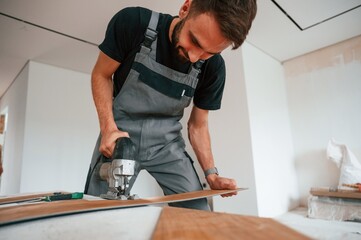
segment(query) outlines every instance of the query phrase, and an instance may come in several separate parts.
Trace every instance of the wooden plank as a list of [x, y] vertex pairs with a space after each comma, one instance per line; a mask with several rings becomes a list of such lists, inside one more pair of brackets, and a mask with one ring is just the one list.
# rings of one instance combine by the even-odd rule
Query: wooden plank
[[361, 192], [360, 192], [356, 190], [347, 190], [339, 189], [331, 190], [328, 188], [311, 188], [310, 193], [315, 196], [334, 197], [342, 198], [361, 199]]
[[285, 239], [301, 240], [309, 238], [297, 232], [278, 222], [269, 218], [264, 218], [231, 214], [211, 212], [187, 209], [168, 207], [164, 207], [152, 237], [153, 240], [184, 239], [250, 239], [254, 240]]
[[128, 200], [68, 200], [52, 202], [41, 202], [15, 206], [3, 207], [0, 208], [0, 226], [3, 225], [19, 222], [42, 218], [58, 216], [77, 213], [120, 208], [140, 206], [185, 201], [208, 197], [225, 194], [232, 192], [246, 190], [243, 188], [239, 188], [235, 190], [204, 190], [184, 193], [165, 196], [148, 198], [144, 199]]
[[3, 134], [4, 133], [5, 125], [5, 115], [0, 115], [0, 134]]

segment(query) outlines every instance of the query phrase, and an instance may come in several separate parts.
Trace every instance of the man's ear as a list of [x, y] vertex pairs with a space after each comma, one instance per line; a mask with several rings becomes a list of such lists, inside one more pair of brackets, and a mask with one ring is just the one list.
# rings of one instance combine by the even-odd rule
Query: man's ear
[[188, 15], [191, 3], [192, 0], [185, 0], [184, 4], [181, 7], [180, 12], [179, 10], [179, 15], [180, 19], [183, 19]]

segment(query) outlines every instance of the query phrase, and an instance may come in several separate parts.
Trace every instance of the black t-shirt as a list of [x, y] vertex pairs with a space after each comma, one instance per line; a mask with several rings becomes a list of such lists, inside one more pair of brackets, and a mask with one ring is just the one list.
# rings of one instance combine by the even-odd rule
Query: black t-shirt
[[[151, 11], [147, 9], [139, 7], [126, 8], [118, 12], [109, 22], [104, 41], [99, 45], [99, 49], [104, 53], [113, 59], [121, 63], [120, 67], [116, 71], [113, 76], [114, 90], [114, 97], [118, 94], [131, 68], [135, 55], [140, 50], [140, 45], [144, 39], [144, 34], [149, 23], [151, 15]], [[209, 110], [215, 110], [220, 108], [225, 81], [225, 66], [224, 61], [221, 55], [217, 54], [206, 60], [202, 67], [198, 84], [196, 88], [193, 101], [196, 106], [202, 109]], [[169, 30], [173, 17], [167, 14], [160, 14], [157, 29], [158, 33], [156, 61], [179, 72], [187, 73], [190, 67], [190, 63], [182, 63], [175, 56], [176, 52], [169, 38]]]

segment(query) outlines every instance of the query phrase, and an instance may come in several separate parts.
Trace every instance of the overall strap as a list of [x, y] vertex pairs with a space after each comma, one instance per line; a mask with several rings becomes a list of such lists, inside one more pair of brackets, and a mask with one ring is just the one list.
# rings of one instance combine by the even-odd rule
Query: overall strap
[[159, 13], [157, 12], [152, 11], [152, 13], [148, 26], [147, 30], [145, 32], [145, 38], [142, 44], [141, 45], [141, 52], [147, 54], [149, 54], [151, 58], [155, 60], [156, 58], [157, 35], [158, 33], [156, 30], [158, 23], [159, 17]]
[[201, 68], [205, 61], [203, 60], [198, 60], [198, 61], [192, 64], [191, 65], [190, 69], [189, 70], [189, 75], [190, 75], [195, 78], [198, 78], [200, 73], [201, 73]]
[[[141, 49], [140, 52], [146, 54], [148, 54], [152, 59], [156, 61], [157, 40], [157, 36], [158, 32], [156, 30], [158, 23], [159, 17], [159, 13], [154, 11], [152, 11], [151, 17], [146, 31], [145, 32], [145, 38], [141, 45]], [[191, 65], [190, 69], [189, 70], [189, 75], [190, 75], [195, 78], [198, 78], [199, 73], [201, 72], [201, 67], [204, 62], [203, 60], [199, 60], [199, 61]]]

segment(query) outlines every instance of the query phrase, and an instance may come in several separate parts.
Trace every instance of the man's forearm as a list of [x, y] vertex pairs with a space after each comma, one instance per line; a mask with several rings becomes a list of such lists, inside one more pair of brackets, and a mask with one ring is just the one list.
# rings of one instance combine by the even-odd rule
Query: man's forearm
[[201, 166], [203, 170], [204, 171], [214, 167], [214, 160], [211, 148], [211, 141], [208, 126], [208, 122], [206, 117], [205, 119], [204, 119], [200, 121], [189, 121], [188, 126], [188, 136], [193, 149]]
[[112, 76], [116, 70], [120, 65], [120, 63], [112, 59], [102, 52], [100, 51], [97, 61], [93, 69], [91, 83], [92, 81], [92, 92], [94, 101], [98, 115], [101, 133], [101, 141], [100, 145], [99, 150], [103, 155], [107, 157], [111, 157], [113, 152], [116, 140], [121, 137], [129, 137], [129, 134], [127, 132], [123, 132], [119, 130], [114, 120], [113, 111], [113, 89]]
[[[214, 159], [211, 148], [211, 142], [208, 125], [208, 110], [203, 110], [194, 106], [188, 123], [188, 136], [195, 153], [200, 164], [204, 172], [205, 171], [215, 167]], [[235, 180], [218, 176], [218, 174], [209, 174], [206, 179], [211, 189], [235, 189], [237, 185]], [[236, 192], [228, 194], [222, 195], [223, 197], [230, 196], [237, 194]]]
[[104, 77], [97, 75], [92, 75], [92, 92], [94, 101], [98, 115], [101, 133], [102, 132], [108, 131], [116, 128], [112, 111], [112, 102], [113, 88], [111, 79], [105, 79]]
[[92, 84], [92, 92], [94, 101], [98, 115], [100, 127], [102, 133], [116, 129], [117, 129], [114, 119], [112, 110], [113, 98], [113, 89], [112, 76], [116, 70], [120, 65], [120, 63], [112, 59], [102, 52], [100, 51], [97, 61], [93, 69], [92, 74], [91, 80]]

